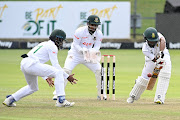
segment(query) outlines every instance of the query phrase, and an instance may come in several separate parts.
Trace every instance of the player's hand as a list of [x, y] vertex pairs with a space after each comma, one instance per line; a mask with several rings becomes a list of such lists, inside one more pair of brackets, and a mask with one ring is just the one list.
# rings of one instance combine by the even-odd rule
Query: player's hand
[[156, 63], [156, 67], [160, 69], [162, 69], [163, 68], [165, 64], [165, 60], [162, 58], [158, 58], [160, 59], [157, 59]]
[[163, 51], [160, 51], [155, 57], [155, 58], [151, 61], [156, 62], [160, 59], [161, 59], [165, 56], [164, 55]]
[[46, 80], [50, 87], [53, 87], [54, 85], [54, 80], [53, 82], [52, 78], [48, 77]]
[[72, 75], [68, 75], [70, 76], [66, 79], [73, 85], [73, 84], [77, 84], [76, 80], [77, 82], [78, 80], [73, 77], [74, 75], [73, 73]]
[[164, 55], [163, 51], [160, 51], [159, 54], [160, 54], [160, 58], [163, 58], [164, 56]]

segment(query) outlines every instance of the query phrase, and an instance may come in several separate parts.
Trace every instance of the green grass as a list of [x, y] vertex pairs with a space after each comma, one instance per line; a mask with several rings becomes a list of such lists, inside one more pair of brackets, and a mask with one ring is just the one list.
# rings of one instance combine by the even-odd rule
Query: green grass
[[[100, 101], [96, 100], [96, 81], [93, 73], [83, 65], [79, 65], [72, 71], [75, 73], [75, 77], [79, 80], [78, 84], [74, 85], [68, 84], [66, 88], [66, 98], [70, 101], [75, 101], [76, 103], [74, 107], [70, 108], [60, 108], [54, 107], [55, 103], [52, 99], [54, 88], [49, 88], [46, 82], [41, 78], [39, 78], [39, 91], [29, 96], [24, 98], [17, 102], [17, 107], [13, 108], [6, 107], [1, 104], [0, 107], [0, 119], [3, 120], [51, 120], [63, 119], [70, 120], [94, 120], [99, 119], [108, 120], [112, 119], [114, 120], [118, 119], [125, 120], [132, 120], [136, 119], [141, 120], [150, 120], [154, 119], [163, 120], [180, 120], [180, 80], [179, 70], [180, 62], [180, 50], [170, 50], [171, 57], [172, 63], [172, 76], [170, 82], [170, 84], [164, 105], [155, 105], [153, 102], [155, 92], [155, 88], [153, 91], [145, 91], [141, 97], [141, 99], [132, 104], [127, 104], [126, 100], [134, 84], [134, 80], [140, 75], [144, 64], [144, 57], [140, 49], [136, 50], [101, 50], [102, 54], [112, 54], [116, 55], [116, 101]], [[15, 92], [22, 87], [26, 85], [25, 79], [22, 72], [20, 70], [20, 62], [21, 60], [20, 55], [29, 51], [27, 50], [4, 50], [0, 49], [0, 74], [1, 78], [0, 83], [0, 102], [3, 102], [7, 94], [11, 94]], [[59, 61], [62, 67], [65, 60], [67, 54], [67, 50], [59, 51]]]

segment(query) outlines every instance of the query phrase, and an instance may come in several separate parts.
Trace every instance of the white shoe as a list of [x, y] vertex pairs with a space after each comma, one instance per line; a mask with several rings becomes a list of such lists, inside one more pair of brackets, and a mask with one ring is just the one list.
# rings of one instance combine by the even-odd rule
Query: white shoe
[[133, 98], [135, 97], [130, 96], [127, 100], [128, 103], [133, 103], [135, 99]]
[[55, 100], [57, 100], [57, 95], [54, 95], [52, 99]]
[[8, 107], [16, 107], [16, 104], [14, 103], [11, 102], [13, 101], [10, 101], [7, 97], [3, 103], [3, 105], [6, 105]]
[[75, 102], [70, 102], [66, 100], [62, 103], [61, 103], [58, 101], [56, 101], [56, 105], [54, 106], [61, 107], [70, 107], [74, 106]]
[[154, 103], [159, 104], [163, 104], [165, 103], [160, 100], [160, 99], [156, 99], [158, 100], [154, 101]]

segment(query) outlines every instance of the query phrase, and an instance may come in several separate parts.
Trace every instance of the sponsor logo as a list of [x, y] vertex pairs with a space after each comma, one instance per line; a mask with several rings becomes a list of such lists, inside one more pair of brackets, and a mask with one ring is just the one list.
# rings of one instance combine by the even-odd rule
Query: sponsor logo
[[38, 45], [40, 43], [38, 42], [33, 43], [27, 42], [27, 43], [27, 48], [32, 48]]
[[82, 39], [85, 39], [89, 37], [87, 37], [82, 37]]
[[6, 8], [7, 10], [8, 6], [6, 4], [3, 6], [0, 5], [0, 22], [2, 22], [2, 20], [1, 20], [4, 12]]
[[152, 38], [155, 38], [155, 33], [152, 33]]
[[97, 23], [98, 22], [98, 18], [94, 18], [96, 19], [93, 21]]
[[[106, 42], [108, 43], [103, 43], [101, 44], [101, 48], [109, 48], [120, 49], [122, 44], [123, 43], [114, 43]], [[70, 48], [72, 43], [67, 43], [63, 44], [63, 46], [64, 49], [68, 48], [69, 49]]]
[[174, 49], [179, 49], [180, 47], [180, 43], [171, 43], [170, 41], [169, 46], [169, 48]]
[[90, 10], [90, 12], [92, 15], [96, 15], [100, 17], [100, 18], [102, 17], [106, 18], [104, 17], [107, 17], [109, 21], [112, 15], [116, 8], [117, 10], [118, 8], [115, 4], [114, 6], [100, 10], [98, 8], [94, 8]]
[[25, 19], [28, 21], [23, 24], [22, 28], [24, 31], [23, 35], [28, 36], [32, 36], [36, 35], [41, 36], [39, 35], [45, 34], [49, 35], [51, 32], [52, 29], [53, 31], [55, 27], [57, 22], [56, 17], [58, 16], [59, 12], [63, 7], [64, 6], [60, 5], [59, 6], [47, 9], [41, 8], [37, 8], [34, 10], [26, 11], [25, 14]]
[[[113, 6], [102, 9], [94, 8], [89, 10], [91, 16], [92, 15], [96, 15], [100, 18], [104, 18], [104, 21], [101, 21], [101, 26], [99, 26], [99, 30], [100, 28], [104, 36], [110, 36], [110, 30], [111, 32], [110, 27], [112, 22], [111, 19], [114, 14], [114, 12], [118, 10], [118, 7], [115, 5], [113, 5]], [[82, 21], [84, 22], [81, 22], [78, 26], [78, 28], [87, 24], [87, 20], [86, 20], [88, 12], [80, 12], [80, 19], [84, 20]], [[96, 22], [96, 23], [100, 21], [97, 17], [96, 19], [95, 17], [94, 22]]]
[[11, 48], [13, 42], [6, 42], [0, 41], [0, 47], [4, 47]]
[[120, 49], [122, 44], [123, 43], [114, 43], [106, 42], [108, 43], [103, 43], [101, 44], [101, 48], [111, 48]]
[[83, 42], [83, 45], [88, 46], [88, 45], [92, 45], [92, 43], [89, 43]]
[[134, 42], [134, 48], [142, 48], [144, 43], [145, 42], [141, 43]]

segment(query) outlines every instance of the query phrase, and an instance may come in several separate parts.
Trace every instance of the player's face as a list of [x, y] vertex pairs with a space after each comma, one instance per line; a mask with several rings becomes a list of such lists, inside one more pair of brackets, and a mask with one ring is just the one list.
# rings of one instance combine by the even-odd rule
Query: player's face
[[99, 25], [92, 24], [88, 24], [88, 29], [93, 32], [95, 32], [98, 26]]
[[63, 39], [61, 38], [56, 38], [56, 42], [55, 43], [58, 48], [58, 49], [62, 49], [63, 47]]
[[147, 41], [149, 46], [152, 48], [156, 45], [157, 41]]

